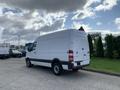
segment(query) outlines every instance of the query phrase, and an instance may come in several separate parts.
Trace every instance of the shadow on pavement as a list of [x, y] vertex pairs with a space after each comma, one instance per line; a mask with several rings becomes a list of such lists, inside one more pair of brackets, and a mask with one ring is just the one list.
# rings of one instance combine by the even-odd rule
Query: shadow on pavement
[[79, 72], [68, 71], [64, 71], [62, 75], [58, 76], [56, 76], [52, 73], [51, 68], [46, 67], [37, 65], [35, 65], [29, 69], [32, 69], [30, 70], [36, 71], [41, 74], [42, 72], [44, 76], [44, 73], [47, 77], [47, 75], [50, 76], [51, 76], [51, 75], [56, 77], [69, 79], [70, 77], [71, 79], [74, 78], [75, 79], [88, 77], [88, 74], [85, 72], [81, 70], [77, 71]]

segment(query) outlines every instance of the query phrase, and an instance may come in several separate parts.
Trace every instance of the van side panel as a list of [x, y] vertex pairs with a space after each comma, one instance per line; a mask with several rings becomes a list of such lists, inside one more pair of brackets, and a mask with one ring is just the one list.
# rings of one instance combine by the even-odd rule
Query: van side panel
[[[60, 61], [64, 61], [68, 62], [68, 53], [67, 53], [70, 48], [71, 50], [72, 45], [71, 47], [71, 40], [72, 42], [70, 35], [71, 29], [70, 31], [64, 30], [66, 31], [57, 32], [49, 35], [41, 36], [36, 40], [37, 44], [36, 42], [36, 47], [34, 51], [30, 52], [28, 55], [29, 58], [35, 59], [39, 60], [37, 59], [46, 60], [44, 61], [50, 60], [52, 61], [54, 59], [59, 59]], [[31, 61], [36, 64], [39, 63], [39, 64], [45, 66], [49, 66], [50, 68], [50, 63], [46, 63], [48, 64], [46, 65], [43, 63], [39, 62], [35, 62]], [[67, 65], [63, 65], [64, 69], [68, 69]]]
[[69, 39], [70, 35], [69, 37], [70, 34], [66, 32], [61, 32], [59, 33], [50, 35], [43, 37], [40, 38], [38, 42], [38, 44], [36, 48], [37, 48], [36, 51], [37, 49], [36, 53], [37, 51], [36, 57], [38, 58], [45, 59], [50, 60], [48, 59], [53, 60], [55, 58], [57, 58], [61, 60], [67, 60], [67, 52], [70, 47], [70, 37]]

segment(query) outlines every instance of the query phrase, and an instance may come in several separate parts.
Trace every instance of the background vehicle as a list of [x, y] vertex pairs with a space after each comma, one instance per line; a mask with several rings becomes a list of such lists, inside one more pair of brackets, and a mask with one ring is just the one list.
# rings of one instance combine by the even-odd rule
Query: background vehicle
[[26, 56], [26, 63], [27, 67], [31, 67], [33, 63], [34, 64], [41, 65], [43, 66], [52, 67], [54, 74], [58, 75], [62, 73], [63, 69], [67, 70], [71, 70], [76, 71], [89, 64], [90, 63], [89, 52], [89, 48], [88, 43], [87, 36], [82, 27], [80, 30], [75, 30], [73, 29], [60, 31], [43, 35], [36, 39], [34, 43], [29, 45], [28, 50]]
[[20, 49], [19, 51], [22, 55], [20, 56], [25, 57], [26, 55], [26, 50], [24, 49]]
[[14, 49], [12, 50], [11, 48], [10, 52], [10, 56], [13, 57], [22, 57], [22, 52], [19, 51]]
[[8, 43], [0, 43], [0, 58], [8, 58], [9, 56], [10, 44]]

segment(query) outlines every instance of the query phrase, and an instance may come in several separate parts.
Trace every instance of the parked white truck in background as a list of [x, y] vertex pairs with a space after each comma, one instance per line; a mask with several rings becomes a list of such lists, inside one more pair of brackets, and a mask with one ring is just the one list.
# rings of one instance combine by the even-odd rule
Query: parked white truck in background
[[83, 28], [82, 28], [78, 30], [72, 29], [59, 31], [57, 32], [51, 33], [44, 35], [42, 35], [36, 39], [34, 43], [30, 45], [26, 54], [26, 65], [27, 67], [31, 67], [34, 64], [50, 67], [52, 67], [53, 72], [55, 75], [59, 75], [61, 74], [63, 70], [71, 70], [76, 71], [80, 69], [85, 66], [89, 65], [90, 61], [89, 52], [89, 47], [88, 42], [87, 35], [84, 30]]
[[10, 44], [8, 43], [0, 43], [0, 58], [8, 58], [9, 56]]

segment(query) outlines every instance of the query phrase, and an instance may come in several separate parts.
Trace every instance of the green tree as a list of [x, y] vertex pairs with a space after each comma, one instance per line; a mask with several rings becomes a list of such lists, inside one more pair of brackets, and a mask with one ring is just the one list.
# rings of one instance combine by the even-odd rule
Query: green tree
[[93, 54], [93, 45], [92, 38], [90, 34], [88, 34], [88, 40], [89, 44], [90, 56], [94, 55]]
[[97, 40], [96, 47], [96, 56], [99, 57], [104, 57], [104, 52], [102, 40], [100, 35]]
[[116, 48], [120, 59], [120, 36], [117, 36], [116, 39]]
[[111, 58], [113, 57], [113, 50], [114, 52], [113, 47], [113, 38], [112, 34], [110, 35], [106, 35], [105, 39], [106, 51], [106, 57]]

